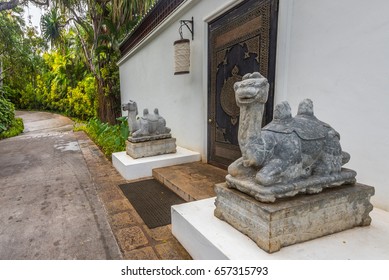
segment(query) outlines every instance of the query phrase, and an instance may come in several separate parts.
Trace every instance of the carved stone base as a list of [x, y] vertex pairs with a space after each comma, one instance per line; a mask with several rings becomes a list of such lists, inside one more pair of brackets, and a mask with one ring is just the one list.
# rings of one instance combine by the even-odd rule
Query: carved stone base
[[147, 157], [165, 154], [174, 153], [176, 152], [176, 138], [165, 138], [167, 139], [162, 139], [144, 142], [134, 143], [126, 141], [126, 151], [128, 155], [135, 159], [138, 158]]
[[151, 135], [139, 137], [134, 138], [130, 136], [129, 138], [128, 136], [128, 141], [134, 143], [150, 141], [154, 140], [158, 140], [162, 139], [171, 138], [171, 133], [168, 133], [164, 134]]
[[353, 184], [357, 181], [355, 179], [356, 173], [355, 171], [343, 168], [341, 172], [337, 174], [333, 174], [325, 176], [314, 176], [287, 184], [277, 184], [269, 186], [263, 186], [256, 183], [254, 177], [238, 178], [232, 177], [230, 174], [226, 176], [228, 187], [238, 189], [238, 190], [247, 194], [262, 202], [273, 202], [278, 198], [292, 197], [299, 193], [318, 193], [326, 188], [337, 187], [344, 184]]
[[320, 194], [300, 195], [290, 198], [279, 200], [274, 203], [262, 203], [243, 193], [227, 187], [225, 183], [215, 185], [216, 198], [214, 215], [218, 218], [225, 221], [241, 232], [248, 236], [261, 248], [269, 253], [278, 251], [283, 247], [313, 239], [359, 226], [368, 226], [371, 222], [369, 214], [373, 208], [369, 198], [374, 194], [374, 187], [358, 184], [323, 190]]

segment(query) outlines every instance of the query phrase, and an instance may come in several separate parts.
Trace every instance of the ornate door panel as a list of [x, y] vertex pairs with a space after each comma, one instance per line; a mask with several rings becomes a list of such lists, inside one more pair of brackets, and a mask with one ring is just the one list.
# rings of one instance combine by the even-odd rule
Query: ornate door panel
[[236, 104], [233, 86], [235, 82], [241, 80], [242, 76], [248, 73], [258, 71], [263, 75], [268, 78], [270, 85], [269, 98], [265, 108], [264, 125], [272, 120], [275, 64], [276, 32], [277, 28], [277, 8], [278, 0], [248, 0], [224, 14], [209, 24], [209, 77], [208, 110], [209, 119], [208, 130], [208, 163], [224, 168], [241, 156], [237, 138], [239, 123], [239, 108]]

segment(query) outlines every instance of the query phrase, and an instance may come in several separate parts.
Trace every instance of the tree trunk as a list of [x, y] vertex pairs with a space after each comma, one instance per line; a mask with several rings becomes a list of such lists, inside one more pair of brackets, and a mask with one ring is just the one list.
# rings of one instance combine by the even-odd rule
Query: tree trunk
[[113, 125], [117, 123], [116, 117], [117, 118], [121, 116], [120, 103], [120, 96], [115, 95], [110, 90], [110, 94], [106, 95], [106, 89], [110, 87], [104, 83], [106, 82], [102, 79], [98, 79], [97, 83], [98, 85], [97, 92], [98, 90], [98, 118], [103, 122], [107, 122]]

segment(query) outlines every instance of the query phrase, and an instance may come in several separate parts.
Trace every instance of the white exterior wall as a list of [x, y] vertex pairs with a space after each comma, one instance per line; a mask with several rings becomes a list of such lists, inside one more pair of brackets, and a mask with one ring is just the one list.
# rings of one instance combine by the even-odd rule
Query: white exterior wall
[[[207, 49], [207, 23], [222, 12], [242, 1], [220, 0], [188, 0], [170, 17], [133, 51], [119, 62], [120, 72], [121, 102], [126, 103], [130, 98], [138, 103], [139, 114], [142, 114], [143, 109], [147, 107], [151, 112], [155, 107], [159, 107], [159, 113], [167, 120], [167, 126], [172, 129], [172, 136], [176, 138], [179, 146], [201, 153], [203, 162], [207, 159]], [[191, 48], [191, 65], [190, 74], [174, 75], [174, 52], [173, 41], [180, 39], [178, 31], [180, 19], [190, 19], [194, 16], [194, 41], [190, 40]], [[189, 31], [184, 27], [184, 38], [191, 39]]]
[[[275, 103], [285, 100], [289, 101], [295, 115], [299, 101], [305, 98], [310, 98], [314, 101], [315, 113], [318, 118], [332, 125], [341, 135], [341, 142], [343, 149], [351, 154], [351, 161], [345, 166], [358, 171], [357, 181], [376, 187], [376, 194], [372, 200], [376, 207], [389, 211], [389, 188], [385, 174], [389, 169], [389, 31], [389, 0], [366, 0], [280, 0], [279, 13], [276, 66]], [[137, 101], [140, 110], [147, 107], [151, 110], [158, 106], [161, 115], [165, 117], [179, 146], [201, 153], [204, 162], [207, 157], [207, 23], [217, 16], [241, 1], [235, 0], [189, 0], [143, 42], [119, 62], [120, 71], [122, 104], [130, 99]], [[179, 38], [178, 30], [180, 19], [190, 19], [193, 15], [195, 23], [195, 37], [191, 44], [191, 74], [174, 76], [174, 56], [173, 42]], [[184, 37], [190, 39], [190, 34], [185, 30]]]
[[280, 0], [280, 16], [279, 25], [275, 101], [288, 100], [295, 115], [299, 101], [305, 98], [311, 98], [314, 103], [315, 114], [320, 119], [332, 125], [341, 135], [342, 148], [351, 154], [351, 160], [346, 166], [357, 171], [357, 180], [361, 183], [372, 185], [376, 188], [376, 193], [372, 200], [376, 207], [389, 211], [389, 124], [389, 0], [375, 0], [371, 1], [359, 0]]

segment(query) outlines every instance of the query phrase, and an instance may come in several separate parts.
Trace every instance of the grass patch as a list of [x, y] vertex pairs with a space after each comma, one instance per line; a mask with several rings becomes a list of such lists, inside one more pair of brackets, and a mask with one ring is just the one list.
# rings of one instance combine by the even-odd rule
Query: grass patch
[[20, 118], [16, 118], [12, 120], [10, 126], [7, 130], [1, 132], [0, 135], [0, 139], [3, 139], [13, 137], [18, 135], [23, 132], [24, 128], [23, 120]]
[[108, 159], [112, 159], [111, 158], [112, 153], [117, 152], [124, 151], [126, 147], [125, 146], [125, 142], [129, 134], [129, 130], [126, 117], [122, 117], [118, 119], [120, 123], [116, 125], [111, 125], [107, 123], [103, 123], [99, 120], [97, 118], [93, 118], [86, 123], [77, 123], [74, 128], [74, 131], [85, 131], [95, 144], [98, 145]]

